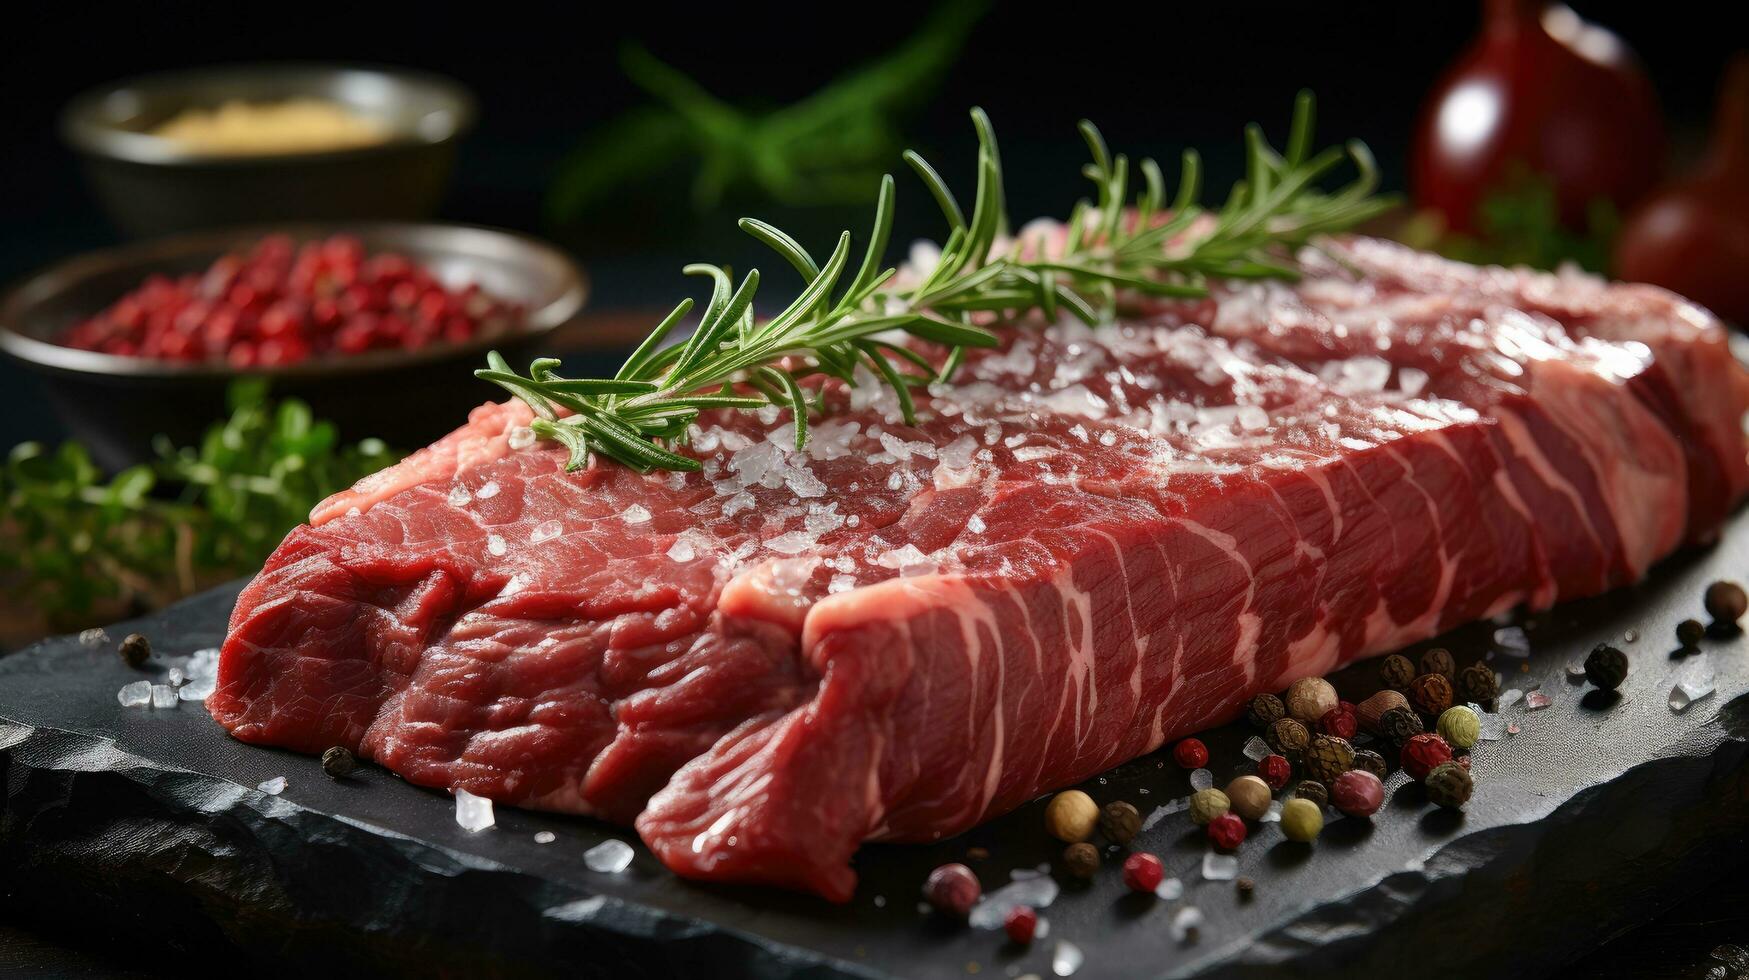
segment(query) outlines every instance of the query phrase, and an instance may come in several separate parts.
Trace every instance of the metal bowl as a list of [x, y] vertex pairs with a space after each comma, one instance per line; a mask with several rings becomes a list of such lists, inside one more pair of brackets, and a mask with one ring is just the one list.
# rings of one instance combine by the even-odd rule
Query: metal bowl
[[[131, 235], [145, 237], [205, 227], [285, 221], [384, 219], [418, 221], [434, 214], [450, 175], [456, 144], [473, 123], [476, 102], [466, 89], [449, 79], [404, 70], [287, 64], [230, 66], [138, 76], [85, 93], [68, 104], [60, 119], [63, 136], [79, 155], [93, 192], [116, 223]], [[150, 131], [188, 108], [213, 108], [229, 100], [272, 102], [301, 97], [332, 101], [379, 123], [390, 135], [382, 144], [326, 151], [249, 155], [201, 153]]]
[[[492, 397], [496, 390], [470, 376], [491, 348], [515, 360], [528, 356], [552, 330], [576, 318], [586, 299], [586, 281], [576, 263], [552, 246], [518, 234], [472, 226], [386, 223], [358, 225], [299, 225], [188, 234], [91, 253], [57, 264], [22, 283], [0, 300], [0, 349], [32, 370], [70, 434], [87, 444], [99, 464], [113, 470], [150, 457], [152, 438], [161, 432], [186, 445], [225, 414], [225, 388], [241, 374], [268, 378], [274, 393], [308, 400], [318, 417], [334, 420], [345, 438], [379, 436], [404, 449], [417, 448], [458, 425], [470, 408]], [[357, 236], [369, 252], [393, 251], [408, 255], [450, 286], [473, 282], [496, 297], [521, 303], [527, 312], [523, 326], [512, 333], [407, 351], [379, 351], [317, 358], [282, 367], [239, 372], [222, 363], [180, 363], [75, 349], [53, 342], [69, 326], [104, 309], [153, 273], [176, 275], [203, 270], [221, 255], [247, 248], [268, 234], [283, 234], [302, 242], [341, 233]]]

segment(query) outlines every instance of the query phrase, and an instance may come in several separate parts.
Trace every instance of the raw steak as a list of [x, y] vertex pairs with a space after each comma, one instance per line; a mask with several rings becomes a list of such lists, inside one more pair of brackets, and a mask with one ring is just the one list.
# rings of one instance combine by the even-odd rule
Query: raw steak
[[1377, 241], [1348, 239], [1305, 253], [1303, 282], [1222, 286], [1207, 300], [1158, 306], [1115, 326], [1016, 325], [1002, 350], [973, 354], [957, 383], [922, 399], [918, 425], [901, 424], [891, 394], [874, 385], [835, 391], [805, 453], [791, 452], [792, 427], [779, 412], [710, 417], [692, 442], [704, 473], [639, 475], [615, 464], [564, 473], [564, 452], [547, 444], [512, 451], [510, 434], [530, 418], [520, 404], [484, 405], [453, 435], [325, 504], [285, 541], [237, 603], [210, 710], [237, 738], [313, 752], [344, 744], [415, 782], [633, 825], [669, 868], [693, 878], [778, 884], [845, 900], [855, 888], [850, 858], [862, 841], [937, 839], [1231, 716], [1249, 696], [1519, 605], [1537, 608], [1630, 583], [1678, 545], [1707, 538], [1749, 485], [1741, 426], [1749, 385], [1710, 315], [1659, 289], [1450, 263]]

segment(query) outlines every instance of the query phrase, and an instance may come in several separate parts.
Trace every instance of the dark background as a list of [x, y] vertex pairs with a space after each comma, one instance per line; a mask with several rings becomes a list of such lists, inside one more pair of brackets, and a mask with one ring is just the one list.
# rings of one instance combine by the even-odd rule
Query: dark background
[[[74, 159], [56, 135], [56, 114], [74, 93], [119, 77], [151, 70], [242, 61], [293, 59], [412, 66], [451, 75], [478, 94], [482, 118], [462, 147], [444, 218], [548, 234], [584, 256], [595, 284], [595, 307], [670, 305], [687, 287], [678, 265], [692, 259], [742, 261], [753, 252], [731, 230], [741, 212], [772, 216], [814, 245], [853, 211], [782, 209], [743, 199], [668, 228], [673, 208], [650, 218], [660, 229], [553, 227], [544, 214], [545, 190], [563, 160], [594, 128], [647, 99], [621, 72], [616, 50], [634, 38], [729, 102], [788, 103], [905, 39], [930, 6], [918, 3], [682, 6], [650, 3], [533, 8], [513, 4], [419, 5], [83, 2], [14, 7], [0, 45], [0, 280], [10, 281], [61, 258], [119, 240], [82, 187]], [[1204, 150], [1215, 186], [1235, 176], [1240, 126], [1255, 118], [1279, 139], [1295, 90], [1308, 86], [1320, 96], [1320, 132], [1329, 139], [1360, 136], [1375, 149], [1390, 189], [1403, 190], [1408, 136], [1424, 93], [1477, 29], [1479, 5], [1462, 2], [1393, 4], [1337, 3], [1100, 4], [1059, 2], [1043, 8], [998, 3], [977, 27], [957, 64], [904, 124], [905, 137], [961, 185], [969, 181], [973, 144], [965, 109], [976, 103], [988, 109], [1002, 138], [1013, 215], [1062, 214], [1082, 190], [1075, 120], [1092, 115], [1115, 146], [1172, 161], [1187, 144]], [[1726, 4], [1695, 2], [1575, 3], [1579, 13], [1617, 31], [1638, 51], [1658, 89], [1679, 159], [1694, 156], [1710, 114], [1713, 88], [1727, 56], [1747, 40], [1727, 23]], [[1739, 872], [1725, 885], [1698, 883], [1694, 901], [1576, 966], [1573, 976], [1700, 976], [1719, 942], [1749, 942], [1749, 893]], [[59, 431], [22, 372], [0, 363], [0, 450], [24, 439], [55, 439]], [[114, 964], [39, 946], [31, 937], [0, 926], [0, 973], [105, 974]], [[925, 195], [901, 175], [898, 241], [935, 233]]]

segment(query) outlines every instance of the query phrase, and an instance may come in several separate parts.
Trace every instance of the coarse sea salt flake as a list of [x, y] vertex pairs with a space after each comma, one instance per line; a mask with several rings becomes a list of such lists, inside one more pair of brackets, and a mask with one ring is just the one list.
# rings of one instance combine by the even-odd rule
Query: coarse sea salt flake
[[153, 684], [151, 688], [151, 704], [154, 709], [175, 708], [180, 700], [176, 688], [168, 684]]
[[1166, 901], [1175, 901], [1184, 894], [1184, 886], [1181, 880], [1175, 877], [1170, 877], [1162, 880], [1160, 884], [1155, 888], [1155, 894], [1157, 898]]
[[1196, 906], [1185, 906], [1175, 914], [1169, 925], [1169, 932], [1172, 939], [1177, 942], [1184, 943], [1194, 940], [1198, 931], [1205, 921], [1203, 913]]
[[459, 826], [470, 832], [479, 832], [494, 826], [495, 820], [492, 800], [472, 793], [458, 787], [455, 791], [455, 819]]
[[530, 543], [539, 544], [558, 537], [563, 533], [563, 525], [557, 519], [550, 519], [542, 522], [532, 529], [530, 536]]
[[1085, 958], [1081, 949], [1070, 941], [1062, 940], [1057, 943], [1052, 956], [1051, 966], [1053, 974], [1058, 977], [1068, 977], [1077, 972], [1084, 963]]
[[144, 707], [152, 702], [152, 683], [143, 680], [129, 683], [122, 686], [118, 692], [118, 700], [122, 707]]
[[1259, 761], [1272, 754], [1272, 749], [1265, 740], [1257, 736], [1252, 736], [1244, 746], [1243, 753], [1246, 757], [1254, 761]]
[[1676, 682], [1669, 695], [1668, 706], [1674, 713], [1683, 713], [1695, 702], [1709, 697], [1716, 691], [1716, 673], [1707, 654], [1702, 653], [1690, 657], [1687, 663], [1676, 673]]
[[697, 556], [692, 542], [684, 536], [675, 539], [667, 553], [667, 557], [671, 560], [683, 563], [692, 561]]
[[1494, 645], [1502, 653], [1517, 658], [1528, 657], [1530, 652], [1530, 641], [1524, 629], [1516, 626], [1507, 626], [1495, 630], [1493, 634]]
[[178, 690], [178, 698], [183, 701], [204, 701], [211, 696], [215, 689], [217, 683], [213, 677], [203, 677], [192, 680]]
[[626, 507], [621, 513], [621, 518], [624, 523], [630, 525], [635, 525], [649, 522], [652, 516], [650, 511], [642, 505], [634, 503]]
[[503, 556], [507, 551], [507, 542], [503, 537], [494, 533], [487, 536], [487, 552], [493, 556]]
[[511, 429], [507, 440], [509, 448], [514, 451], [526, 450], [534, 445], [536, 441], [536, 435], [532, 428], [525, 426], [518, 426]]
[[110, 638], [103, 628], [89, 628], [80, 632], [78, 636], [79, 643], [85, 648], [96, 648], [107, 642]]
[[489, 480], [478, 489], [476, 496], [482, 500], [489, 499], [496, 496], [500, 491], [500, 487], [495, 481]]
[[635, 853], [632, 847], [625, 842], [617, 839], [607, 839], [584, 853], [584, 861], [589, 870], [599, 873], [616, 874], [623, 872], [630, 866]]
[[472, 501], [473, 496], [466, 486], [459, 483], [451, 487], [447, 499], [449, 506], [458, 508], [467, 506]]
[[1202, 875], [1206, 880], [1217, 881], [1230, 880], [1236, 876], [1239, 869], [1239, 859], [1234, 855], [1210, 851], [1205, 853], [1202, 865]]
[[1553, 699], [1541, 691], [1534, 691], [1527, 694], [1525, 701], [1525, 711], [1537, 711], [1548, 707], [1553, 703]]
[[1197, 791], [1209, 789], [1213, 787], [1213, 775], [1211, 771], [1205, 768], [1199, 768], [1191, 773], [1189, 778], [1191, 787]]
[[1028, 877], [1019, 878], [987, 894], [970, 912], [968, 922], [975, 929], [996, 929], [1002, 927], [1005, 917], [1012, 908], [1023, 905], [1038, 909], [1047, 907], [1058, 898], [1059, 886], [1053, 877], [1034, 874]]
[[557, 840], [555, 832], [543, 830], [535, 833], [532, 837], [537, 844], [550, 844]]
[[287, 788], [287, 779], [282, 776], [275, 776], [260, 782], [257, 787], [260, 792], [276, 796], [282, 793]]

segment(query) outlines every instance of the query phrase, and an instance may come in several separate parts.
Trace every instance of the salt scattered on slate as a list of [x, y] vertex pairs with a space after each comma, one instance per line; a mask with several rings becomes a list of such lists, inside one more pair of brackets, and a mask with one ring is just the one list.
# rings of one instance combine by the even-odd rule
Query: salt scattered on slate
[[151, 706], [156, 709], [173, 708], [179, 704], [179, 697], [175, 688], [167, 684], [156, 684], [151, 686]]
[[1167, 816], [1188, 809], [1188, 798], [1179, 798], [1153, 810], [1141, 825], [1141, 831], [1145, 832], [1151, 829]]
[[1019, 878], [985, 895], [969, 913], [968, 922], [974, 928], [991, 930], [1001, 928], [1008, 913], [1015, 906], [1024, 905], [1039, 909], [1047, 907], [1059, 896], [1059, 886], [1053, 877], [1029, 873], [1029, 877]]
[[494, 826], [495, 820], [492, 801], [463, 789], [457, 788], [455, 792], [456, 807], [455, 812], [455, 820], [462, 828], [471, 832], [479, 832]]
[[1503, 691], [1498, 700], [1498, 706], [1503, 709], [1510, 706], [1520, 700], [1524, 696], [1524, 692], [1516, 688]]
[[1530, 651], [1530, 641], [1524, 629], [1516, 626], [1507, 626], [1495, 630], [1493, 636], [1494, 645], [1502, 653], [1508, 656], [1519, 658], [1529, 657]]
[[215, 691], [216, 681], [213, 677], [202, 677], [190, 681], [176, 691], [180, 700], [203, 702]]
[[1213, 851], [1205, 852], [1202, 864], [1202, 875], [1206, 880], [1215, 881], [1232, 880], [1237, 874], [1240, 866], [1237, 856]]
[[1158, 899], [1166, 901], [1173, 901], [1183, 896], [1184, 886], [1180, 879], [1173, 877], [1164, 879], [1155, 889], [1155, 894]]
[[1623, 641], [1626, 643], [1635, 643], [1639, 638], [1639, 634], [1637, 630], [1629, 629], [1623, 635]]
[[264, 780], [256, 787], [260, 792], [270, 795], [276, 796], [282, 793], [287, 787], [287, 779], [282, 776], [277, 776]]
[[90, 628], [80, 632], [78, 638], [81, 645], [86, 648], [96, 648], [101, 646], [109, 640], [107, 632], [101, 628]]
[[1281, 816], [1283, 805], [1283, 801], [1279, 800], [1272, 800], [1266, 812], [1259, 820], [1260, 823], [1268, 823], [1279, 822]]
[[185, 682], [186, 676], [183, 670], [180, 666], [173, 666], [168, 670], [166, 679], [168, 684], [174, 687], [179, 687]]
[[556, 839], [556, 834], [550, 831], [543, 830], [535, 833], [533, 837], [534, 841], [538, 844], [548, 844], [553, 843]]
[[617, 874], [627, 869], [633, 860], [634, 852], [630, 845], [618, 839], [608, 839], [585, 852], [584, 857], [585, 863], [589, 870], [600, 873]]
[[144, 707], [152, 701], [152, 683], [143, 680], [129, 683], [121, 687], [117, 696], [122, 707]]
[[1566, 668], [1566, 674], [1569, 679], [1581, 679], [1586, 676], [1586, 672], [1584, 664], [1584, 658], [1578, 658], [1569, 662]]
[[1676, 675], [1676, 683], [1669, 696], [1668, 705], [1673, 712], [1680, 713], [1685, 711], [1695, 702], [1710, 696], [1716, 690], [1716, 673], [1707, 654], [1701, 653], [1690, 657]]
[[187, 677], [191, 680], [196, 680], [204, 678], [215, 678], [217, 669], [219, 652], [218, 648], [205, 648], [194, 652], [190, 657], [186, 665]]
[[1506, 731], [1508, 735], [1516, 735], [1520, 733], [1521, 729], [1516, 723], [1509, 723], [1507, 726]]
[[1271, 754], [1272, 750], [1268, 744], [1262, 737], [1252, 736], [1245, 745], [1243, 751], [1245, 756], [1254, 761], [1259, 761]]
[[1073, 943], [1064, 940], [1058, 942], [1052, 955], [1052, 972], [1059, 977], [1069, 977], [1079, 970], [1083, 963], [1085, 958], [1081, 949]]
[[1540, 691], [1532, 691], [1525, 697], [1525, 708], [1527, 712], [1540, 710], [1549, 707], [1553, 702], [1552, 698]]
[[1049, 936], [1050, 926], [1048, 919], [1043, 916], [1039, 916], [1035, 924], [1034, 935], [1035, 940], [1042, 940]]
[[1201, 927], [1205, 920], [1202, 912], [1195, 906], [1185, 906], [1176, 913], [1170, 923], [1170, 934], [1173, 940], [1181, 943], [1190, 939], [1195, 931]]
[[1199, 768], [1190, 774], [1190, 784], [1193, 790], [1199, 791], [1213, 788], [1213, 775], [1211, 771], [1205, 768]]

